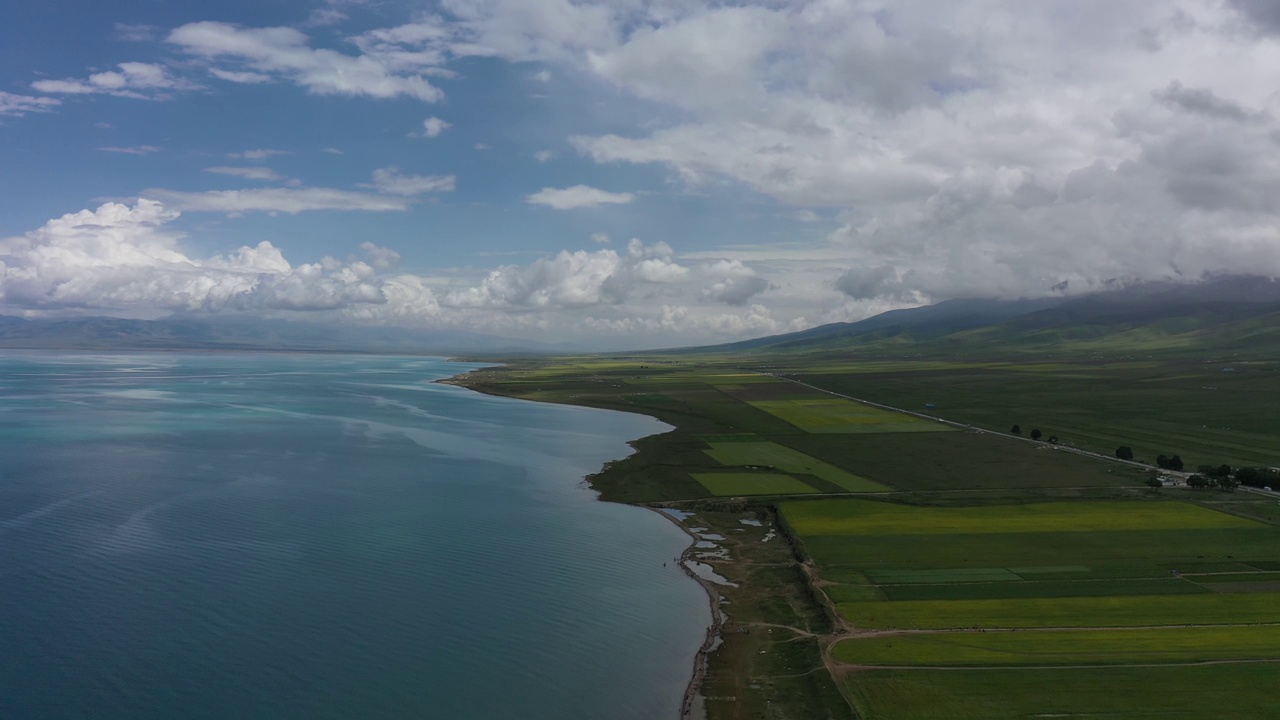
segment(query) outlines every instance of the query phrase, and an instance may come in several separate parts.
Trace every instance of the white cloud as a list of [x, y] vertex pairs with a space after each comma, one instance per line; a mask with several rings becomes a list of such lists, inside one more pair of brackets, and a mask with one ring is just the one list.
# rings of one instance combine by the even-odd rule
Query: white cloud
[[139, 146], [123, 147], [112, 146], [100, 147], [96, 149], [100, 151], [123, 154], [142, 155], [146, 155], [160, 152], [162, 148], [150, 145], [143, 145]]
[[837, 303], [820, 312], [841, 312], [849, 303], [898, 302], [951, 296], [1040, 294], [1066, 280], [1074, 290], [1098, 286], [1110, 278], [1196, 277], [1205, 272], [1280, 272], [1280, 98], [1268, 69], [1280, 65], [1280, 13], [1263, 0], [1182, 0], [1176, 4], [1052, 1], [1039, 5], [962, 0], [947, 3], [791, 2], [704, 3], [675, 0], [583, 1], [454, 0], [444, 3], [469, 41], [513, 62], [538, 61], [587, 73], [650, 106], [652, 122], [629, 132], [571, 138], [571, 144], [596, 162], [662, 165], [694, 192], [748, 189], [799, 209], [801, 222], [830, 216], [843, 224], [824, 244], [803, 250], [832, 269], [823, 285]]
[[206, 172], [232, 176], [250, 180], [273, 181], [284, 180], [273, 170], [266, 167], [238, 167], [216, 166], [203, 169]]
[[539, 162], [542, 163], [548, 162], [556, 157], [555, 152], [548, 150], [542, 150], [534, 153], [533, 157]]
[[373, 188], [382, 193], [400, 196], [415, 196], [438, 192], [449, 192], [456, 189], [456, 177], [452, 175], [442, 176], [423, 176], [402, 174], [398, 167], [389, 167], [375, 170], [372, 175], [373, 183], [363, 186]]
[[179, 214], [155, 201], [141, 200], [133, 207], [112, 203], [58, 218], [23, 236], [0, 241], [0, 303], [6, 306], [41, 311], [145, 309], [166, 311], [269, 310], [316, 311], [387, 302], [373, 268], [362, 262], [341, 263], [328, 257], [315, 264], [291, 265], [278, 248], [266, 241], [243, 247], [228, 255], [203, 259], [190, 256], [180, 248], [181, 235], [167, 227]]
[[590, 237], [591, 241], [598, 244], [607, 244], [611, 243], [611, 239], [609, 235], [605, 233], [593, 233]]
[[527, 203], [546, 206], [559, 210], [593, 207], [603, 204], [630, 204], [636, 197], [631, 193], [615, 193], [583, 185], [577, 185], [572, 187], [560, 189], [547, 187], [526, 197]]
[[754, 297], [769, 288], [769, 282], [738, 260], [719, 260], [705, 269], [704, 273], [713, 279], [713, 283], [702, 291], [702, 299], [738, 306], [743, 306]]
[[161, 200], [166, 206], [180, 211], [236, 213], [253, 212], [280, 212], [290, 214], [320, 210], [365, 211], [383, 212], [408, 210], [411, 200], [404, 198], [327, 188], [271, 188], [194, 192], [186, 192], [163, 189], [148, 189], [142, 196]]
[[363, 44], [367, 52], [353, 56], [325, 48], [311, 48], [308, 36], [292, 27], [247, 28], [220, 22], [204, 21], [181, 26], [170, 33], [167, 41], [189, 54], [209, 61], [237, 64], [235, 68], [218, 68], [226, 72], [249, 72], [289, 80], [313, 94], [328, 95], [365, 96], [379, 98], [411, 97], [428, 102], [437, 102], [444, 94], [423, 75], [438, 66], [443, 58], [435, 54], [396, 52], [393, 47], [400, 47], [395, 38], [383, 41], [375, 39]]
[[241, 84], [260, 84], [273, 81], [271, 76], [256, 72], [238, 71], [231, 71], [218, 68], [209, 68], [208, 72], [212, 75], [220, 79], [230, 82]]
[[167, 99], [172, 95], [167, 91], [200, 89], [199, 85], [181, 78], [175, 78], [163, 65], [134, 62], [126, 62], [117, 64], [119, 71], [106, 71], [92, 74], [86, 79], [39, 80], [32, 83], [32, 88], [40, 92], [52, 94], [103, 94], [138, 99]]
[[49, 112], [61, 104], [60, 100], [53, 98], [20, 95], [0, 91], [0, 116], [8, 116], [21, 117], [28, 113]]
[[419, 133], [412, 133], [411, 137], [422, 137], [431, 138], [438, 137], [442, 132], [453, 125], [435, 116], [423, 120], [423, 130]]
[[371, 242], [366, 241], [360, 245], [360, 249], [366, 253], [369, 257], [372, 265], [375, 269], [383, 270], [393, 268], [398, 266], [401, 260], [401, 255], [397, 252], [389, 248], [379, 246]]
[[335, 148], [330, 147], [326, 147], [320, 151], [327, 154], [336, 155], [341, 155], [345, 154], [342, 150]]
[[233, 159], [260, 160], [264, 160], [276, 156], [285, 155], [289, 152], [275, 149], [260, 149], [262, 148], [233, 153], [229, 153], [227, 157]]
[[562, 251], [553, 257], [540, 259], [527, 266], [503, 266], [491, 272], [478, 286], [450, 292], [442, 303], [449, 306], [479, 308], [487, 307], [539, 309], [546, 310], [625, 302], [641, 286], [674, 283], [687, 276], [690, 271], [675, 261], [673, 250], [663, 242], [648, 246], [637, 240], [631, 240], [625, 255], [609, 249], [592, 252], [579, 251], [575, 252]]

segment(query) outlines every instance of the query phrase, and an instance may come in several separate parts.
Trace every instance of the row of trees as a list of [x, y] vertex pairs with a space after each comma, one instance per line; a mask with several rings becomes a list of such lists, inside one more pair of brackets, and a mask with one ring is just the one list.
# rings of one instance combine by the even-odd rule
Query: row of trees
[[[1043, 436], [1042, 432], [1037, 427], [1029, 432], [1029, 437], [1033, 440], [1040, 440]], [[1010, 433], [1017, 436], [1021, 436], [1022, 432], [1020, 425], [1016, 424], [1011, 427]], [[1059, 438], [1055, 435], [1051, 435], [1045, 440], [1051, 444], [1058, 444]]]

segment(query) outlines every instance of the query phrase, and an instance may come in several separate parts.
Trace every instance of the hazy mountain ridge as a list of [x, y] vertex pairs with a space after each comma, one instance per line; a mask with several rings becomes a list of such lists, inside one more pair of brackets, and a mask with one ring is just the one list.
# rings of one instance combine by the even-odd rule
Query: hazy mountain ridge
[[1146, 283], [1090, 295], [1016, 300], [956, 299], [922, 307], [892, 311], [857, 322], [831, 324], [799, 332], [705, 348], [698, 351], [763, 353], [790, 352], [945, 355], [1024, 354], [1095, 354], [1213, 352], [1260, 358], [1280, 356], [1280, 283], [1270, 277], [1217, 277], [1198, 283]]
[[25, 349], [108, 350], [180, 350], [223, 349], [277, 351], [317, 351], [445, 354], [468, 353], [502, 353], [507, 354], [564, 351], [562, 346], [454, 330], [422, 330], [376, 326], [344, 326], [239, 317], [233, 318], [208, 318], [174, 317], [152, 320], [93, 317], [53, 320], [32, 320], [0, 315], [0, 348]]

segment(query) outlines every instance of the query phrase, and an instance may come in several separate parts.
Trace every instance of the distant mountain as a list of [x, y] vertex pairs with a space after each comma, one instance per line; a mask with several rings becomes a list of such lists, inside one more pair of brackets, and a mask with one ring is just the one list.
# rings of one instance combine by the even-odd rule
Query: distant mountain
[[1094, 355], [1203, 353], [1212, 351], [1237, 357], [1280, 358], [1280, 282], [1270, 278], [1230, 276], [1193, 283], [1145, 283], [1090, 295], [1018, 300], [958, 299], [918, 308], [891, 311], [859, 322], [831, 324], [800, 332], [711, 347], [689, 349], [684, 352], [812, 353], [915, 356], [1039, 354], [1044, 355]]
[[369, 352], [440, 354], [511, 354], [565, 352], [566, 347], [454, 330], [423, 330], [387, 327], [363, 327], [238, 317], [174, 317], [156, 320], [138, 320], [104, 317], [92, 317], [57, 320], [31, 320], [0, 315], [0, 348], [103, 350], [237, 349], [244, 350]]

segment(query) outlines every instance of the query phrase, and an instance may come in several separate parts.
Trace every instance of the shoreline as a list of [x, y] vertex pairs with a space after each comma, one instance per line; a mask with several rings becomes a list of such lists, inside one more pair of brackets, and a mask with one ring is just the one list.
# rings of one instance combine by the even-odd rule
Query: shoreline
[[[679, 714], [679, 720], [702, 720], [693, 716], [694, 709], [701, 695], [702, 688], [708, 669], [708, 657], [719, 641], [724, 615], [720, 608], [721, 595], [711, 582], [699, 576], [686, 564], [692, 560], [700, 538], [676, 518], [660, 509], [651, 505], [603, 500], [601, 492], [594, 487], [591, 479], [619, 460], [611, 460], [602, 465], [599, 471], [585, 475], [581, 480], [596, 494], [596, 501], [624, 505], [653, 512], [679, 528], [690, 539], [690, 543], [676, 560], [684, 574], [702, 587], [707, 598], [711, 613], [711, 621], [706, 630], [703, 641], [694, 655], [692, 675], [683, 694]], [[466, 384], [463, 378], [474, 373], [507, 366], [499, 363], [471, 369], [449, 377], [437, 379], [433, 383], [455, 386], [484, 395], [531, 402], [547, 402], [551, 404], [570, 404], [520, 398], [488, 392]], [[644, 437], [627, 440], [626, 444], [632, 448], [633, 454], [638, 451], [634, 444]], [[635, 413], [662, 422], [656, 417], [641, 412]], [[449, 362], [467, 362], [449, 358]], [[615, 412], [626, 412], [621, 410], [611, 410]]]
[[694, 706], [701, 695], [702, 687], [707, 673], [709, 653], [715, 648], [719, 640], [724, 621], [724, 614], [719, 607], [722, 597], [712, 582], [696, 574], [686, 563], [692, 560], [700, 538], [679, 520], [661, 509], [649, 506], [637, 505], [638, 506], [653, 511], [678, 527], [690, 538], [691, 543], [680, 555], [678, 563], [683, 572], [703, 588], [708, 598], [712, 616], [712, 620], [706, 631], [704, 640], [695, 655], [693, 674], [686, 688], [682, 702], [680, 716], [681, 720], [694, 720], [693, 715]]

